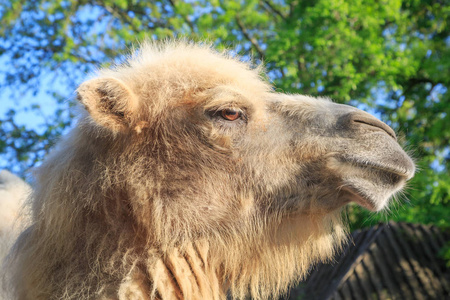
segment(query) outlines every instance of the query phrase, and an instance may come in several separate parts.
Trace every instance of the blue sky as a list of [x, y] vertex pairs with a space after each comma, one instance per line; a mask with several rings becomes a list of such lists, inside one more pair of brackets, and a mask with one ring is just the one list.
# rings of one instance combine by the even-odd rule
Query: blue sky
[[[18, 88], [17, 87], [5, 86], [0, 89], [0, 120], [5, 118], [9, 110], [14, 109], [15, 113], [14, 118], [16, 124], [20, 126], [22, 125], [29, 129], [36, 131], [38, 134], [42, 134], [47, 128], [46, 121], [54, 118], [55, 112], [57, 108], [67, 107], [67, 105], [58, 104], [56, 99], [49, 93], [49, 87], [68, 98], [73, 97], [74, 93], [73, 88], [64, 83], [61, 76], [51, 73], [44, 73], [39, 78], [40, 83], [36, 93], [24, 90], [24, 87]], [[22, 170], [17, 166], [8, 161], [8, 155], [0, 154], [0, 166], [6, 166], [12, 172], [20, 174]], [[0, 58], [0, 75], [8, 64], [4, 61], [8, 58], [4, 56]], [[5, 85], [4, 78], [0, 77], [0, 86]], [[39, 105], [40, 109], [32, 109], [32, 105]]]

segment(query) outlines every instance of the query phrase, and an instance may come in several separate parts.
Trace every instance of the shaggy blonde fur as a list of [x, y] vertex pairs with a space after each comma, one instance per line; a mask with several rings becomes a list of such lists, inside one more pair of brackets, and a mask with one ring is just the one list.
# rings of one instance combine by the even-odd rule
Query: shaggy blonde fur
[[[241, 300], [250, 295], [257, 299], [275, 298], [286, 292], [290, 284], [303, 278], [312, 263], [329, 259], [345, 237], [345, 230], [340, 217], [340, 209], [355, 195], [342, 189], [346, 182], [327, 167], [327, 157], [341, 150], [329, 148], [335, 141], [348, 140], [328, 129], [329, 124], [316, 125], [317, 111], [326, 110], [332, 117], [334, 107], [342, 107], [327, 100], [275, 94], [261, 75], [262, 70], [205, 46], [179, 42], [161, 44], [145, 43], [124, 64], [100, 71], [96, 77], [82, 84], [78, 90], [78, 98], [85, 108], [75, 129], [64, 139], [36, 173], [37, 182], [33, 206], [33, 223], [19, 238], [10, 257], [8, 287], [16, 299], [225, 299], [227, 294]], [[375, 137], [389, 141], [402, 158], [405, 154], [383, 130], [353, 128], [366, 139]], [[222, 116], [231, 110], [237, 111], [240, 117], [233, 122]], [[397, 191], [406, 179], [402, 177], [394, 184]], [[367, 174], [380, 178], [381, 169]], [[358, 154], [371, 156], [363, 149]], [[355, 114], [356, 109], [344, 108]], [[324, 132], [329, 132], [326, 142]]]

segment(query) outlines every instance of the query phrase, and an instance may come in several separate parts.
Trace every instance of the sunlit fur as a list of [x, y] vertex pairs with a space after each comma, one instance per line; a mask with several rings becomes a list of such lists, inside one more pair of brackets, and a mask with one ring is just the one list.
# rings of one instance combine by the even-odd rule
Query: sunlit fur
[[[345, 230], [340, 217], [340, 210], [347, 200], [338, 203], [337, 188], [329, 184], [335, 180], [331, 173], [324, 170], [329, 149], [315, 136], [308, 137], [309, 127], [303, 127], [304, 137], [295, 143], [293, 132], [298, 130], [283, 123], [282, 116], [299, 120], [308, 125], [314, 118], [313, 110], [328, 107], [330, 101], [300, 96], [284, 106], [283, 97], [272, 92], [272, 87], [261, 78], [261, 69], [253, 69], [247, 64], [205, 46], [178, 42], [161, 44], [145, 43], [122, 65], [100, 71], [95, 78], [81, 85], [78, 91], [78, 98], [85, 108], [76, 127], [57, 147], [36, 172], [36, 183], [33, 205], [33, 224], [21, 235], [10, 257], [8, 287], [16, 299], [225, 299], [227, 293], [234, 298], [243, 299], [250, 294], [257, 299], [274, 298], [287, 291], [289, 285], [303, 278], [313, 263], [331, 258], [345, 237]], [[246, 109], [252, 119], [229, 123], [214, 119], [214, 112], [229, 107]], [[275, 108], [267, 108], [272, 101]], [[99, 101], [103, 96], [107, 103]]]
[[22, 207], [31, 191], [29, 185], [20, 178], [6, 170], [1, 170], [0, 173], [0, 263], [8, 252], [9, 249], [17, 238], [20, 233], [27, 224], [27, 211], [22, 211]]

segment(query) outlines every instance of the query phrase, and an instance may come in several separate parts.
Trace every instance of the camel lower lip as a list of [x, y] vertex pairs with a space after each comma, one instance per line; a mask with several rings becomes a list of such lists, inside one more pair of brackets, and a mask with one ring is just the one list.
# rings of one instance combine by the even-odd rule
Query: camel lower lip
[[371, 211], [379, 211], [388, 205], [391, 198], [397, 192], [401, 190], [409, 176], [408, 173], [414, 171], [407, 166], [404, 167], [405, 171], [399, 171], [404, 168], [401, 166], [394, 168], [376, 162], [359, 160], [355, 158], [346, 159], [342, 157], [338, 158], [334, 157], [328, 161], [328, 167], [340, 180], [337, 188], [342, 192], [339, 196], [344, 203], [353, 202]]
[[349, 202], [353, 202], [364, 208], [368, 209], [370, 211], [376, 211], [377, 209], [375, 204], [370, 198], [363, 194], [355, 188], [351, 186], [347, 186], [342, 189], [342, 190], [348, 193], [349, 201]]

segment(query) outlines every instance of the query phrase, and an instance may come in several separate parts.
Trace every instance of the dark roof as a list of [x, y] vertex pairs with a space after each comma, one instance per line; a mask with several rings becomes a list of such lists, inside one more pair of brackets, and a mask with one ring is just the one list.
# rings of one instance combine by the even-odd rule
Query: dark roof
[[337, 257], [333, 263], [319, 265], [315, 267], [306, 281], [300, 284], [299, 288], [292, 290], [289, 299], [318, 299], [322, 300], [335, 299], [353, 299], [357, 300], [366, 299], [450, 299], [450, 268], [446, 268], [444, 261], [438, 258], [438, 253], [444, 244], [450, 240], [450, 232], [440, 231], [437, 227], [417, 224], [399, 223], [391, 222], [387, 224], [381, 224], [366, 230], [359, 230], [352, 233], [352, 239], [341, 254]]

